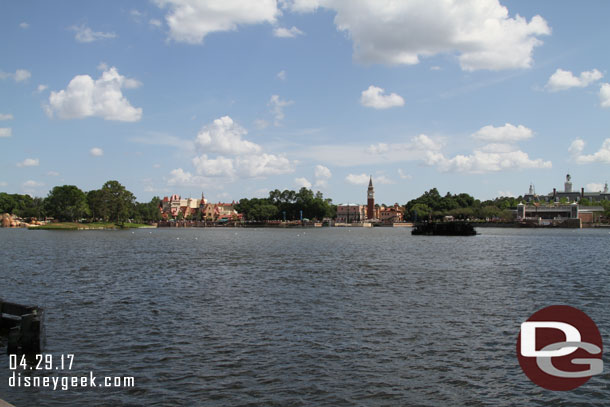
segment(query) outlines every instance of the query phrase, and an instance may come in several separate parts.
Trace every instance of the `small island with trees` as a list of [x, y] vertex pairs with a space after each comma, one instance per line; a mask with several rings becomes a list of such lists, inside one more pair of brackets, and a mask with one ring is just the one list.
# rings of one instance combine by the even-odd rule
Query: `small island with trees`
[[[117, 181], [108, 181], [100, 189], [84, 192], [76, 186], [72, 185], [55, 186], [45, 198], [33, 197], [27, 195], [0, 193], [0, 213], [11, 214], [23, 219], [31, 220], [30, 227], [38, 229], [74, 230], [93, 229], [106, 229], [146, 227], [151, 223], [160, 219], [159, 209], [159, 198], [155, 198], [147, 203], [139, 203], [135, 201], [135, 196]], [[52, 222], [40, 223], [46, 219], [52, 219]]]

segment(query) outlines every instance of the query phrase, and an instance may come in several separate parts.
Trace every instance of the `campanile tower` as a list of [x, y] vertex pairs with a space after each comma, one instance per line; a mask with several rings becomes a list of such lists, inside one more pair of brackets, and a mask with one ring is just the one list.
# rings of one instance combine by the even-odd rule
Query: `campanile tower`
[[372, 182], [372, 177], [371, 175], [367, 192], [367, 219], [373, 219], [374, 217], [375, 210], [374, 203], [374, 190]]

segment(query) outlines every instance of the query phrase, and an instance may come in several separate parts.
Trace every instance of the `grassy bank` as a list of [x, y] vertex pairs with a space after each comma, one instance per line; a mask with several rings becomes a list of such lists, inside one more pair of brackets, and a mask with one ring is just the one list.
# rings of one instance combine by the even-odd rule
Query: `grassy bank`
[[127, 223], [121, 225], [110, 222], [79, 223], [71, 222], [60, 222], [58, 223], [50, 223], [45, 225], [28, 227], [28, 229], [47, 230], [96, 230], [119, 229], [144, 228], [150, 228], [151, 226], [145, 224]]

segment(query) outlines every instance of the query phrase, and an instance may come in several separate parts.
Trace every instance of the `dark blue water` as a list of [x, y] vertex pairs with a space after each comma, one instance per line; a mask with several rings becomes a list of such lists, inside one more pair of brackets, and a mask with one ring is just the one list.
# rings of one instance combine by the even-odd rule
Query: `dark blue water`
[[584, 310], [597, 324], [605, 341], [610, 337], [610, 230], [548, 230], [480, 229], [476, 237], [412, 237], [409, 229], [223, 229], [170, 229], [123, 231], [47, 231], [1, 230], [0, 297], [10, 301], [40, 305], [46, 309], [47, 351], [55, 356], [75, 354], [72, 371], [28, 372], [23, 375], [59, 377], [67, 375], [134, 376], [135, 387], [58, 390], [8, 387], [8, 358], [0, 348], [0, 398], [19, 406], [427, 406], [450, 405], [487, 406], [607, 406], [610, 402], [610, 379], [608, 374], [593, 377], [587, 384], [571, 392], [551, 392], [535, 386], [521, 371], [514, 351], [520, 324], [541, 307], [564, 303]]

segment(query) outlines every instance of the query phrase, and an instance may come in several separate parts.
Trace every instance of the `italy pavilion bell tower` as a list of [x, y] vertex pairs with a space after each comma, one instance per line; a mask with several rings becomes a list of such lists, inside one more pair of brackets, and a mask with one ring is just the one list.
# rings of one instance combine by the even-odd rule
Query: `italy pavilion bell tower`
[[367, 192], [367, 219], [373, 219], [374, 217], [375, 212], [374, 199], [374, 190], [372, 182], [372, 177], [371, 175], [369, 182], [369, 184]]

